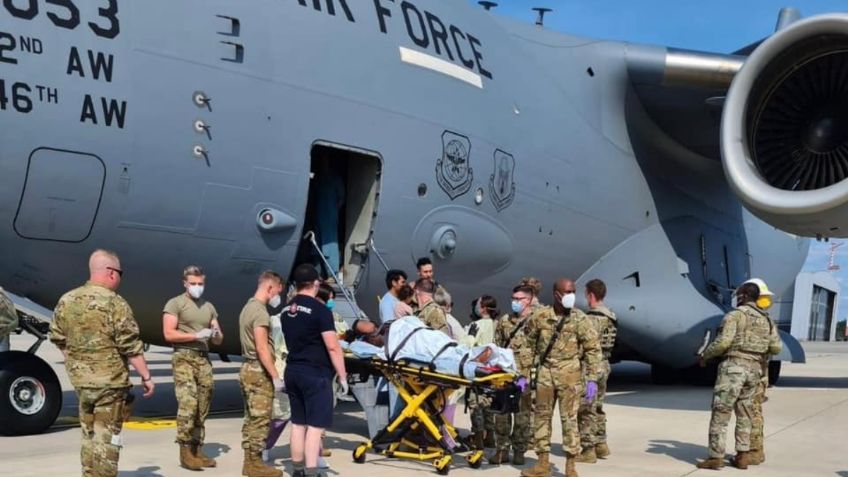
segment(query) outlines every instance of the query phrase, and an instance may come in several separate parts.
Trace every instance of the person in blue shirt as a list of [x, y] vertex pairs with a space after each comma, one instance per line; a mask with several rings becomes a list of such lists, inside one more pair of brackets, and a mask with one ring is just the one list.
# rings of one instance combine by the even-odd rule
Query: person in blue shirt
[[393, 269], [386, 273], [385, 283], [388, 291], [380, 300], [379, 313], [381, 322], [393, 320], [395, 307], [399, 301], [398, 294], [401, 288], [406, 285], [407, 277], [405, 271]]
[[315, 298], [321, 283], [317, 270], [311, 264], [301, 264], [294, 270], [293, 277], [297, 293], [282, 311], [280, 321], [288, 352], [284, 379], [290, 402], [292, 427], [291, 434], [291, 453], [294, 470], [293, 476], [310, 477], [319, 475], [317, 468], [322, 432], [332, 424], [333, 412], [333, 375], [337, 376], [342, 393], [347, 394], [348, 384], [342, 351], [338, 339], [332, 314], [326, 306]]

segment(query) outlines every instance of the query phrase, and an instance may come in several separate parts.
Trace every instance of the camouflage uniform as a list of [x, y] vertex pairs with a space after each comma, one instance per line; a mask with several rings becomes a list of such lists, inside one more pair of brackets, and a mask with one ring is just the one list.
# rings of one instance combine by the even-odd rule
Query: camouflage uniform
[[8, 297], [3, 292], [2, 288], [0, 288], [0, 351], [4, 351], [8, 350], [8, 336], [18, 328], [18, 317], [14, 305]]
[[67, 355], [66, 369], [77, 394], [82, 435], [81, 455], [82, 473], [84, 477], [117, 476], [125, 399], [130, 388], [128, 358], [143, 353], [138, 326], [126, 301], [113, 291], [99, 285], [89, 282], [83, 286], [67, 293], [60, 299], [54, 311], [54, 317], [50, 329], [50, 340]]
[[617, 332], [616, 327], [616, 317], [614, 313], [604, 306], [592, 307], [586, 314], [587, 319], [597, 333], [599, 337], [602, 354], [597, 380], [598, 391], [595, 400], [591, 403], [581, 400], [578, 418], [581, 440], [581, 444], [584, 449], [590, 448], [606, 442], [606, 417], [603, 407], [610, 370], [609, 360], [615, 341]]
[[766, 314], [751, 304], [745, 304], [736, 308], [724, 317], [718, 338], [703, 352], [702, 359], [707, 360], [722, 356], [726, 357], [719, 366], [717, 379], [714, 389], [711, 420], [709, 431], [709, 456], [713, 459], [723, 459], [725, 451], [725, 435], [731, 412], [735, 409], [736, 417], [735, 435], [737, 453], [750, 451], [751, 423], [754, 393], [762, 377], [761, 364], [766, 354], [776, 354], [780, 352], [781, 345], [777, 330]]
[[266, 448], [266, 440], [269, 432], [274, 396], [274, 386], [271, 378], [258, 359], [255, 344], [254, 329], [258, 327], [268, 327], [269, 349], [274, 350], [273, 337], [270, 330], [271, 321], [266, 309], [266, 305], [255, 298], [251, 298], [243, 309], [239, 317], [240, 337], [242, 348], [243, 364], [240, 371], [239, 376], [244, 405], [244, 421], [242, 429], [242, 448], [257, 457]]
[[[552, 307], [541, 307], [533, 315], [528, 327], [528, 341], [533, 344], [533, 355], [538, 362], [552, 339], [556, 340], [544, 363], [537, 362], [536, 391], [534, 419], [534, 440], [537, 454], [549, 454], [551, 445], [552, 421], [554, 406], [558, 401], [562, 428], [562, 441], [565, 452], [570, 457], [580, 454], [581, 450], [577, 418], [580, 402], [583, 392], [583, 378], [587, 381], [597, 381], [602, 357], [600, 344], [597, 333], [580, 310], [572, 309], [568, 317], [558, 317]], [[554, 335], [561, 319], [565, 320], [559, 335]], [[581, 361], [585, 370], [581, 371]]]
[[446, 314], [442, 308], [433, 301], [430, 301], [417, 312], [417, 317], [427, 326], [435, 330], [440, 331], [450, 336], [449, 327]]
[[[496, 447], [500, 451], [508, 451], [511, 443], [513, 450], [520, 453], [526, 451], [532, 437], [532, 394], [528, 392], [521, 396], [518, 412], [510, 414], [500, 414], [495, 416]], [[495, 344], [500, 347], [509, 348], [513, 350], [519, 373], [526, 377], [530, 377], [533, 363], [533, 351], [527, 339], [527, 328], [532, 317], [532, 312], [527, 318], [521, 318], [514, 315], [506, 314], [499, 318], [495, 327]]]
[[[205, 439], [205, 423], [210, 409], [214, 388], [214, 382], [212, 366], [208, 356], [208, 344], [205, 340], [175, 344], [172, 359], [175, 393], [178, 404], [176, 441], [181, 444], [203, 446]], [[164, 312], [177, 318], [177, 329], [186, 333], [195, 333], [209, 327], [212, 321], [218, 318], [217, 312], [211, 303], [201, 298], [195, 300], [183, 294], [168, 301], [164, 308]]]
[[[752, 400], [753, 404], [752, 408], [751, 421], [752, 427], [750, 441], [750, 450], [763, 450], [764, 444], [764, 425], [763, 406], [769, 378], [768, 373], [768, 366], [770, 355], [766, 355], [761, 364], [762, 376], [756, 387]], [[776, 325], [767, 313], [763, 311], [767, 316], [771, 330], [777, 330]]]

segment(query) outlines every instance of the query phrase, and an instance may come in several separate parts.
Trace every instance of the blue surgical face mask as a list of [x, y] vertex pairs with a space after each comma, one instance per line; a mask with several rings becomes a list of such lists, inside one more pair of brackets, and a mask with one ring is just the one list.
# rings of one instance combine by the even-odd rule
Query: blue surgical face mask
[[513, 300], [511, 303], [511, 308], [514, 314], [519, 314], [523, 311], [523, 306], [521, 302]]
[[326, 307], [331, 311], [334, 309], [335, 303], [334, 299], [329, 299], [326, 303]]

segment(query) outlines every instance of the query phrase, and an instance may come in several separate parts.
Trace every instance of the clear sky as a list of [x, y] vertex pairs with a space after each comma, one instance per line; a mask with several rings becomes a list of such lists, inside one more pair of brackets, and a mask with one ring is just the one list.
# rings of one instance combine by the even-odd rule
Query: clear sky
[[[729, 53], [773, 33], [779, 10], [783, 7], [796, 7], [803, 17], [832, 12], [848, 12], [848, 0], [796, 0], [792, 3], [779, 0], [496, 0], [499, 4], [495, 13], [533, 23], [536, 17], [533, 7], [546, 7], [554, 9], [545, 16], [545, 28], [588, 37], [644, 43], [698, 50]], [[848, 314], [848, 242], [837, 250], [836, 263], [843, 268], [834, 274], [843, 286], [843, 296], [839, 308], [839, 319], [843, 321]], [[807, 272], [827, 269], [830, 244], [814, 242], [804, 268]], [[477, 0], [468, 0], [473, 5]]]

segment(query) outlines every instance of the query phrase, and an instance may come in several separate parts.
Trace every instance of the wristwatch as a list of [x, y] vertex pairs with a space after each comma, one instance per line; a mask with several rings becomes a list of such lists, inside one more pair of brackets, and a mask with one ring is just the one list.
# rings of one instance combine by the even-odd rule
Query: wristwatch
[[147, 377], [149, 378], [143, 378], [142, 376], [142, 382], [148, 382], [152, 380], [152, 376]]

